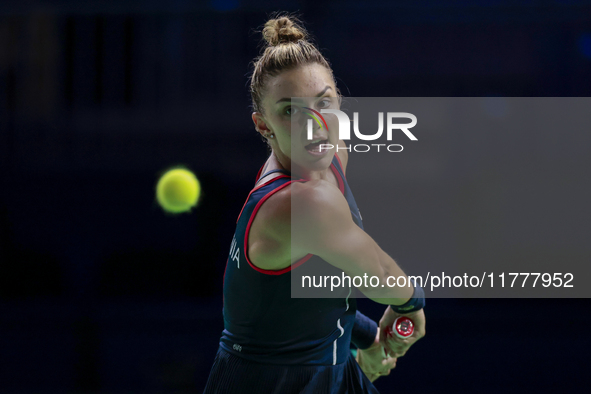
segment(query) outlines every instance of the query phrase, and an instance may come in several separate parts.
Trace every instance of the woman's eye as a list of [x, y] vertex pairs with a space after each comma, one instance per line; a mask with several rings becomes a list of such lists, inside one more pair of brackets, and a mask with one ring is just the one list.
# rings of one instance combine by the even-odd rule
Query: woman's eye
[[320, 108], [328, 108], [331, 104], [331, 100], [327, 99], [322, 99], [324, 100], [319, 101], [319, 103], [318, 103]]
[[296, 107], [288, 106], [290, 107], [286, 107], [285, 113], [288, 115], [294, 115], [299, 112], [299, 109]]

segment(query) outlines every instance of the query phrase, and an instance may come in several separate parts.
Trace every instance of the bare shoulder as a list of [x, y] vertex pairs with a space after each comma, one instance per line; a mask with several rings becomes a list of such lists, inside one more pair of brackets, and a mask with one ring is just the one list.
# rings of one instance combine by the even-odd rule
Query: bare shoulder
[[343, 171], [346, 175], [346, 169], [348, 162], [348, 152], [346, 143], [342, 140], [339, 140], [338, 145], [339, 148], [343, 148], [338, 150], [337, 154], [342, 164]]
[[348, 213], [348, 205], [343, 195], [335, 186], [324, 180], [313, 180], [306, 182], [294, 182], [271, 196], [262, 206], [257, 215], [266, 225], [265, 231], [269, 237], [274, 237], [280, 239], [285, 239], [284, 234], [289, 233], [294, 218], [299, 218], [312, 219], [315, 224], [328, 213], [334, 212], [335, 207], [347, 207]]
[[348, 203], [342, 193], [333, 185], [325, 181], [313, 181], [292, 189], [291, 208], [291, 219], [292, 241], [298, 240], [302, 241], [300, 245], [310, 245], [314, 243], [313, 241], [321, 239], [328, 233], [337, 230], [352, 220]]
[[295, 182], [275, 193], [262, 204], [253, 221], [248, 240], [248, 255], [251, 263], [260, 268], [270, 270], [280, 270], [310, 253], [314, 253], [314, 242], [322, 237], [324, 233], [334, 231], [335, 226], [339, 226], [339, 217], [350, 220], [350, 213], [346, 200], [342, 194], [335, 186], [324, 180], [315, 180], [306, 182]]

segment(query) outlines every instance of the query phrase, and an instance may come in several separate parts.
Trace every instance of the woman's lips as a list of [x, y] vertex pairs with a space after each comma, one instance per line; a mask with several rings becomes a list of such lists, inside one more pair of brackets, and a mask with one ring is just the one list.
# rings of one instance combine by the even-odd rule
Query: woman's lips
[[316, 143], [311, 143], [305, 146], [305, 149], [310, 153], [316, 155], [322, 155], [327, 153], [330, 148], [324, 145], [328, 144], [328, 139], [324, 139]]

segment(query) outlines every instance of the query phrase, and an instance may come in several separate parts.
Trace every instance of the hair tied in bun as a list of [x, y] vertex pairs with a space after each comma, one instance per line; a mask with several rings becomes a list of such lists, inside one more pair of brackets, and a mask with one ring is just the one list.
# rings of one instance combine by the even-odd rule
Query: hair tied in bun
[[267, 22], [263, 30], [263, 37], [270, 46], [275, 46], [287, 43], [296, 42], [306, 37], [305, 31], [297, 25], [288, 17], [283, 16], [276, 19], [272, 19]]

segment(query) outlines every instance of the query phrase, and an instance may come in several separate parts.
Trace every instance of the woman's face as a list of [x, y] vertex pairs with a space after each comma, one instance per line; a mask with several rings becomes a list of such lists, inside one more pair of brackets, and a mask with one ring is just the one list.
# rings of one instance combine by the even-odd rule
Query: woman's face
[[[267, 137], [272, 133], [275, 137], [268, 139], [275, 154], [284, 167], [288, 167], [294, 173], [306, 174], [312, 171], [320, 171], [329, 167], [335, 152], [335, 148], [338, 144], [338, 121], [335, 115], [329, 114], [323, 114], [328, 130], [318, 115], [314, 114], [322, 126], [310, 115], [311, 111], [305, 107], [315, 110], [319, 113], [323, 109], [340, 109], [339, 100], [331, 73], [323, 66], [315, 63], [285, 71], [274, 77], [269, 78], [262, 98], [263, 113], [253, 113], [253, 121], [263, 136]], [[308, 140], [308, 120], [312, 121], [312, 140]], [[325, 145], [333, 145], [330, 149]]]

